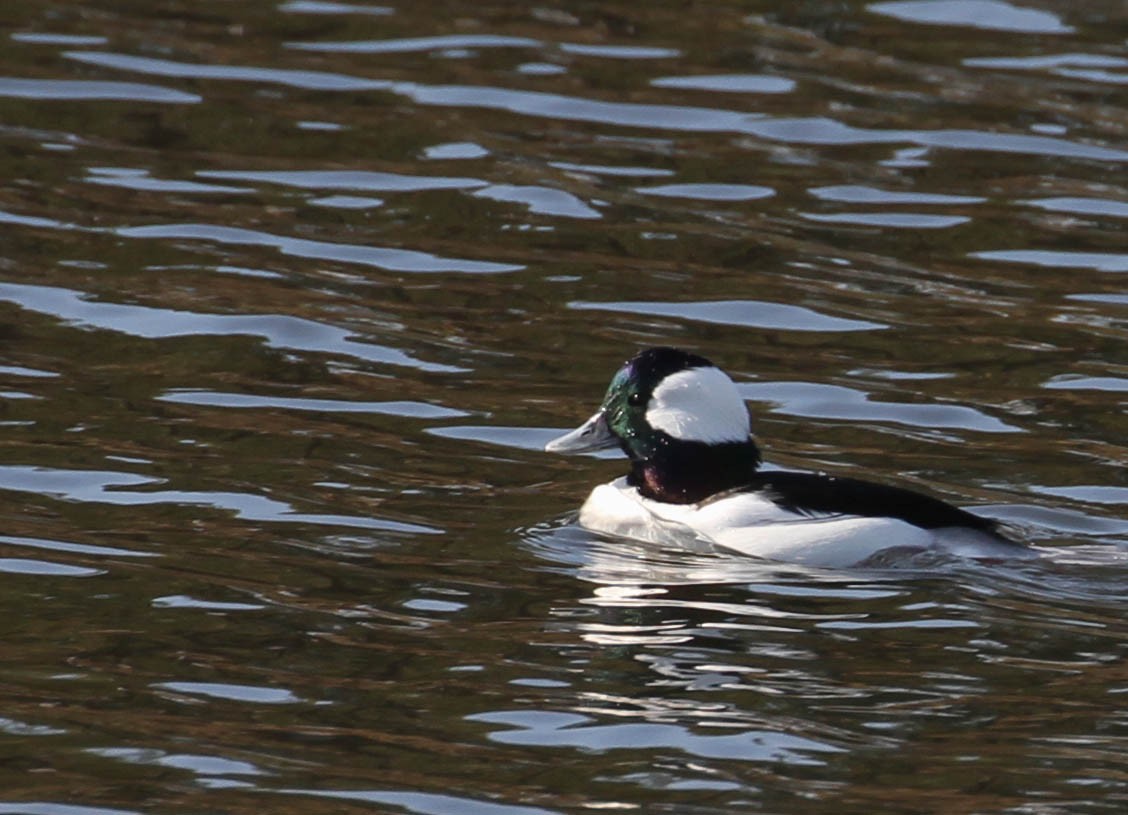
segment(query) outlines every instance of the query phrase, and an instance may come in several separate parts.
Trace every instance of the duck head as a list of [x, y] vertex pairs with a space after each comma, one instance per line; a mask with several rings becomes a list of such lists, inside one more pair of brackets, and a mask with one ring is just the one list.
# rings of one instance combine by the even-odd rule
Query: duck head
[[761, 458], [752, 438], [748, 411], [732, 380], [706, 358], [679, 349], [663, 347], [644, 350], [626, 362], [614, 376], [599, 410], [584, 425], [546, 444], [548, 452], [581, 453], [618, 447], [630, 458], [633, 468], [627, 480], [648, 498], [674, 503], [694, 503], [718, 492], [740, 486], [758, 466]]

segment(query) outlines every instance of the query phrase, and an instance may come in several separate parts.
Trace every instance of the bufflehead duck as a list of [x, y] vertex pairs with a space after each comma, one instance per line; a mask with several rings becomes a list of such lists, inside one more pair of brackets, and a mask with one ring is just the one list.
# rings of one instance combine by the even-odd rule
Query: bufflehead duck
[[1004, 536], [1000, 523], [908, 489], [819, 473], [761, 470], [761, 453], [752, 437], [748, 409], [731, 379], [705, 358], [672, 347], [647, 348], [625, 363], [612, 380], [600, 409], [583, 425], [545, 445], [550, 452], [581, 453], [618, 447], [629, 457], [631, 469], [627, 475], [594, 489], [580, 510], [579, 523], [590, 529], [648, 541], [698, 540], [742, 553], [777, 560], [829, 567], [856, 565], [887, 549], [938, 550], [974, 557], [1020, 557], [1031, 553], [1027, 547]]

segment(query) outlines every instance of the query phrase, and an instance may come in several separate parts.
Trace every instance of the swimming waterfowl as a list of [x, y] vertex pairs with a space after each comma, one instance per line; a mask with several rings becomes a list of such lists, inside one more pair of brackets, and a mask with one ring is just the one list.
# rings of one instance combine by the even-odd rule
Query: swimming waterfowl
[[732, 380], [705, 357], [674, 348], [658, 347], [639, 352], [614, 375], [600, 409], [583, 425], [545, 445], [550, 452], [581, 453], [619, 447], [630, 459], [629, 474], [594, 489], [580, 510], [579, 523], [590, 529], [642, 540], [666, 541], [691, 537], [729, 550], [770, 559], [831, 567], [855, 565], [889, 549], [923, 550], [934, 549], [974, 557], [1013, 557], [1026, 555], [1030, 549], [1006, 536], [1001, 523], [909, 489], [820, 473], [761, 469], [762, 457], [753, 438], [748, 410]]

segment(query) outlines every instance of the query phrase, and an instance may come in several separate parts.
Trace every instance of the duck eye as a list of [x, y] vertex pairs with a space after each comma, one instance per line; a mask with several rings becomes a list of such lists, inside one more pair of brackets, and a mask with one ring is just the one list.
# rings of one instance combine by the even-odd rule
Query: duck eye
[[642, 393], [638, 392], [633, 392], [628, 395], [627, 401], [630, 406], [635, 407], [639, 407], [645, 404], [645, 400]]

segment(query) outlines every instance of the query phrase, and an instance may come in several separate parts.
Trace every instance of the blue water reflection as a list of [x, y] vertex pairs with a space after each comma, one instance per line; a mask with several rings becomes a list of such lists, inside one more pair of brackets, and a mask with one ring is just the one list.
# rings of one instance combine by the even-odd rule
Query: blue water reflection
[[129, 810], [117, 808], [110, 808], [41, 801], [0, 801], [0, 815], [142, 815], [141, 810]]
[[654, 87], [664, 88], [698, 90], [732, 93], [788, 93], [795, 89], [797, 83], [793, 80], [785, 77], [761, 74], [723, 74], [715, 75], [673, 76], [656, 78], [650, 81]]
[[247, 335], [260, 337], [273, 347], [311, 352], [344, 355], [369, 362], [412, 367], [427, 371], [454, 372], [462, 369], [450, 366], [422, 362], [401, 351], [376, 344], [355, 340], [353, 332], [307, 319], [281, 315], [207, 314], [150, 307], [90, 301], [80, 292], [60, 288], [0, 282], [0, 299], [82, 326], [113, 331], [151, 339], [203, 335]]
[[651, 302], [609, 302], [603, 303], [575, 301], [568, 304], [568, 308], [584, 311], [606, 311], [657, 316], [738, 326], [777, 330], [808, 332], [848, 332], [882, 330], [890, 327], [876, 322], [832, 316], [802, 306], [751, 300], [725, 300], [673, 303]]
[[1128, 272], [1128, 254], [1063, 250], [1016, 249], [1014, 250], [994, 250], [974, 252], [972, 256], [983, 260], [999, 261], [1065, 269], [1090, 269], [1103, 272]]
[[89, 556], [113, 558], [126, 557], [138, 557], [142, 558], [157, 557], [157, 553], [139, 550], [88, 544], [79, 544], [73, 542], [0, 535], [0, 544], [7, 546], [27, 547], [57, 552], [71, 553]]
[[1048, 211], [1087, 215], [1122, 218], [1128, 218], [1128, 202], [1110, 199], [1077, 197], [1052, 197], [1024, 201], [1027, 205]]
[[431, 160], [471, 160], [483, 158], [490, 155], [490, 151], [484, 147], [474, 142], [453, 142], [426, 147], [423, 153], [423, 158]]
[[801, 217], [811, 221], [821, 223], [884, 227], [915, 230], [920, 229], [944, 229], [967, 223], [972, 219], [962, 216], [942, 216], [926, 214], [899, 212], [895, 213], [883, 212], [868, 213], [860, 212], [858, 213], [822, 214], [812, 213], [800, 213]]
[[703, 758], [722, 758], [730, 760], [780, 762], [797, 765], [820, 765], [818, 754], [842, 752], [840, 748], [826, 742], [765, 730], [749, 730], [731, 734], [700, 734], [680, 725], [662, 723], [638, 722], [597, 724], [588, 716], [548, 711], [500, 711], [469, 716], [470, 721], [508, 725], [513, 729], [493, 731], [489, 737], [499, 743], [559, 748], [576, 748], [600, 752], [619, 749], [643, 749], [676, 751]]
[[635, 191], [647, 195], [713, 201], [743, 201], [763, 199], [775, 195], [775, 191], [768, 187], [740, 184], [702, 183], [684, 183], [635, 188]]
[[20, 98], [42, 100], [100, 101], [112, 100], [174, 104], [195, 104], [203, 100], [200, 96], [158, 86], [137, 83], [88, 80], [59, 80], [0, 77], [0, 97]]
[[278, 409], [334, 413], [369, 413], [425, 419], [439, 419], [463, 417], [470, 415], [464, 411], [427, 403], [402, 400], [377, 402], [366, 402], [295, 397], [263, 396], [249, 394], [191, 390], [181, 390], [166, 393], [156, 398], [162, 401], [182, 404], [229, 408], [256, 409]]
[[263, 769], [249, 762], [237, 760], [211, 755], [180, 753], [169, 753], [159, 750], [132, 748], [110, 748], [91, 748], [88, 752], [93, 755], [116, 760], [128, 764], [152, 765], [175, 770], [184, 770], [199, 776], [255, 776], [267, 774]]
[[887, 422], [922, 428], [965, 430], [988, 433], [1021, 433], [1023, 429], [986, 414], [975, 408], [952, 404], [921, 404], [888, 402], [874, 399], [867, 392], [837, 385], [797, 381], [785, 382], [767, 382], [739, 383], [738, 388], [745, 398], [772, 404], [772, 411], [800, 417], [862, 422], [867, 421]]
[[503, 202], [519, 203], [525, 205], [531, 213], [581, 219], [597, 219], [602, 217], [598, 211], [576, 196], [564, 191], [535, 185], [520, 185], [494, 184], [478, 190], [472, 193], [477, 197]]
[[394, 54], [415, 52], [440, 51], [452, 49], [503, 48], [534, 48], [540, 45], [539, 41], [527, 38], [484, 34], [486, 35], [452, 35], [381, 40], [333, 42], [287, 42], [286, 47], [297, 50], [334, 53]]
[[103, 570], [93, 568], [64, 564], [56, 562], [22, 558], [0, 558], [0, 573], [24, 575], [34, 575], [52, 577], [91, 577], [101, 574], [105, 574]]
[[484, 86], [432, 85], [363, 79], [346, 75], [279, 69], [194, 64], [100, 52], [71, 51], [65, 56], [88, 64], [171, 77], [220, 79], [277, 83], [306, 88], [333, 91], [387, 90], [404, 96], [421, 105], [496, 109], [545, 118], [690, 132], [737, 132], [793, 144], [849, 145], [911, 142], [923, 146], [962, 150], [976, 150], [1121, 162], [1128, 161], [1128, 152], [1045, 136], [960, 129], [914, 130], [859, 128], [825, 117], [765, 118], [761, 115], [703, 107], [619, 102], [613, 103], [549, 93]]
[[902, 20], [922, 24], [952, 26], [967, 26], [995, 31], [1040, 34], [1063, 34], [1073, 32], [1073, 28], [1062, 23], [1058, 16], [1048, 11], [1019, 7], [1000, 0], [894, 0], [890, 2], [873, 3], [867, 6], [869, 11]]
[[395, 9], [387, 6], [334, 2], [327, 0], [288, 0], [278, 5], [278, 10], [287, 13], [319, 15], [346, 15], [351, 14], [381, 16], [391, 15], [395, 13]]
[[454, 812], [463, 815], [560, 815], [562, 810], [545, 809], [540, 807], [490, 802], [479, 799], [448, 794], [423, 793], [411, 790], [385, 790], [281, 789], [274, 792], [298, 796], [312, 796], [333, 801], [356, 802], [396, 807], [418, 815], [449, 815]]
[[889, 190], [860, 185], [833, 185], [808, 189], [811, 195], [821, 200], [848, 203], [896, 205], [900, 204], [917, 205], [973, 204], [987, 201], [984, 197], [975, 196], [942, 194], [911, 190]]
[[214, 699], [246, 703], [269, 705], [294, 704], [305, 701], [288, 689], [227, 683], [205, 682], [172, 681], [168, 682], [155, 683], [153, 687], [159, 690], [168, 691], [178, 694], [193, 695]]
[[304, 171], [270, 171], [227, 170], [223, 171], [198, 171], [197, 176], [224, 180], [257, 181], [305, 189], [383, 192], [409, 192], [450, 189], [460, 190], [475, 189], [486, 186], [489, 182], [480, 179], [436, 176], [407, 175], [387, 172], [314, 170]]
[[73, 47], [78, 46], [93, 46], [102, 45], [108, 42], [108, 37], [96, 35], [80, 35], [45, 32], [36, 32], [27, 31], [23, 32], [13, 32], [9, 37], [15, 42], [46, 45], [56, 45]]
[[199, 223], [174, 224], [117, 228], [114, 232], [124, 237], [154, 239], [170, 239], [181, 238], [221, 243], [274, 247], [283, 254], [296, 257], [352, 263], [390, 270], [425, 273], [443, 272], [480, 273], [492, 274], [517, 271], [524, 267], [520, 265], [442, 257], [421, 251], [303, 239], [246, 229]]
[[129, 488], [150, 488], [165, 482], [161, 479], [123, 472], [94, 470], [68, 470], [16, 465], [0, 465], [0, 489], [58, 497], [71, 501], [99, 503], [120, 506], [140, 506], [160, 504], [192, 505], [233, 512], [237, 518], [249, 521], [353, 527], [397, 534], [442, 534], [444, 530], [431, 526], [360, 516], [298, 512], [288, 503], [260, 495], [230, 491], [201, 491], [134, 489]]
[[90, 168], [86, 183], [147, 192], [177, 194], [243, 194], [253, 192], [250, 188], [225, 185], [208, 184], [199, 182], [170, 179], [152, 178], [147, 170], [140, 168], [116, 168], [101, 167]]

